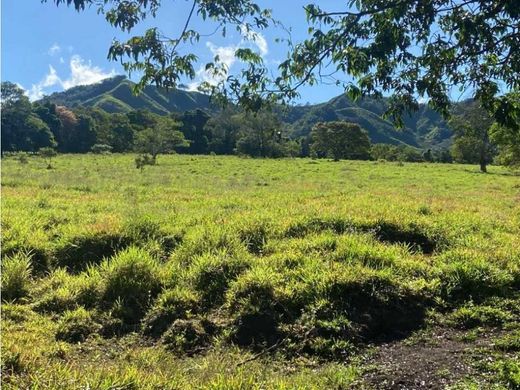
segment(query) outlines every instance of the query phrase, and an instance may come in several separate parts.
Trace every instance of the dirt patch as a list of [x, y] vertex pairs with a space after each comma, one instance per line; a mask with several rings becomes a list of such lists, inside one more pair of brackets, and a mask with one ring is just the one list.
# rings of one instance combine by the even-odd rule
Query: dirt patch
[[[448, 385], [453, 384], [467, 377], [477, 379], [481, 376], [474, 366], [474, 361], [490, 356], [485, 353], [486, 348], [491, 346], [493, 338], [498, 334], [492, 331], [482, 334], [474, 341], [464, 341], [464, 332], [456, 330], [443, 328], [434, 330], [429, 334], [413, 341], [408, 340], [398, 341], [380, 345], [372, 356], [367, 358], [366, 365], [372, 367], [367, 372], [364, 378], [364, 383], [371, 389], [397, 389], [401, 390], [420, 389], [445, 389]], [[483, 386], [486, 378], [482, 378]]]

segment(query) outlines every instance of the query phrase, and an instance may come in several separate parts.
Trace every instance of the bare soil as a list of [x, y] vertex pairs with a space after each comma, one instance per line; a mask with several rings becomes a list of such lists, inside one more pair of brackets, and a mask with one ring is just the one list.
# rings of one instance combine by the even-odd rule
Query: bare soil
[[365, 374], [362, 388], [377, 389], [397, 389], [401, 390], [424, 389], [443, 389], [465, 378], [476, 380], [484, 385], [491, 378], [486, 378], [485, 373], [478, 370], [475, 363], [487, 359], [493, 359], [489, 351], [493, 344], [493, 339], [499, 335], [499, 331], [491, 330], [480, 333], [474, 340], [467, 340], [463, 331], [441, 328], [411, 339], [395, 341], [377, 346], [373, 354], [366, 359], [366, 364], [369, 368]]

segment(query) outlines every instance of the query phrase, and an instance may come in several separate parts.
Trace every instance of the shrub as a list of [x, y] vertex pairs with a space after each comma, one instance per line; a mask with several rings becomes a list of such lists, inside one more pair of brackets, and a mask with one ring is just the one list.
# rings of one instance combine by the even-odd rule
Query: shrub
[[95, 154], [107, 154], [111, 153], [112, 149], [112, 146], [105, 144], [95, 144], [91, 147], [91, 151]]
[[110, 259], [103, 262], [100, 267], [100, 274], [102, 278], [103, 288], [102, 299], [104, 303], [120, 309], [119, 314], [126, 323], [137, 323], [146, 311], [161, 289], [161, 283], [158, 265], [148, 252], [135, 247], [130, 247]]
[[9, 257], [2, 258], [1, 275], [1, 281], [2, 301], [16, 301], [28, 295], [32, 269], [31, 260], [31, 254], [19, 252], [14, 255]]
[[56, 339], [74, 343], [83, 341], [91, 334], [99, 330], [99, 325], [95, 323], [90, 312], [81, 307], [80, 307], [72, 311], [66, 311], [63, 315], [58, 324], [58, 327], [56, 333]]

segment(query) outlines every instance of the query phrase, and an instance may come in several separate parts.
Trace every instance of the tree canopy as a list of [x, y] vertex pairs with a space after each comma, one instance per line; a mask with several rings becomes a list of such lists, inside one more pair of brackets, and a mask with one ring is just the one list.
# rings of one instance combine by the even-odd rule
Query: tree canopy
[[340, 159], [369, 159], [370, 155], [370, 140], [367, 133], [357, 124], [340, 121], [333, 121], [335, 122], [319, 123], [312, 129], [311, 136], [312, 141], [311, 148], [317, 156], [327, 156], [333, 158], [336, 162]]
[[[394, 97], [387, 113], [398, 124], [402, 124], [401, 117], [405, 111], [417, 108], [419, 98], [429, 99], [430, 105], [445, 115], [449, 115], [450, 95], [454, 87], [470, 91], [502, 126], [519, 130], [520, 104], [515, 94], [520, 88], [520, 11], [517, 0], [349, 0], [338, 10], [324, 10], [315, 2], [305, 7], [310, 35], [302, 42], [289, 42], [289, 57], [280, 65], [278, 74], [272, 78], [260, 55], [247, 47], [237, 49], [234, 56], [249, 63], [239, 74], [230, 76], [218, 56], [206, 65], [206, 70], [223, 76], [219, 85], [202, 85], [217, 98], [231, 99], [250, 109], [259, 110], [265, 100], [286, 101], [297, 96], [300, 85], [316, 83], [328, 74], [353, 97], [390, 94]], [[194, 0], [178, 37], [166, 37], [156, 28], [150, 28], [142, 36], [134, 36], [125, 42], [113, 41], [108, 54], [109, 58], [120, 61], [128, 72], [137, 71], [142, 74], [137, 90], [150, 83], [166, 87], [177, 87], [184, 77], [194, 79], [197, 57], [184, 47], [200, 40], [201, 33], [189, 27], [192, 18], [210, 19], [218, 23], [217, 31], [225, 35], [231, 26], [254, 40], [254, 31], [277, 23], [271, 16], [271, 12], [262, 8], [252, 0]], [[145, 18], [156, 16], [161, 10], [161, 0], [136, 0], [131, 2], [120, 0], [51, 0], [56, 4], [72, 5], [79, 11], [95, 4], [110, 24], [125, 31], [130, 31]]]

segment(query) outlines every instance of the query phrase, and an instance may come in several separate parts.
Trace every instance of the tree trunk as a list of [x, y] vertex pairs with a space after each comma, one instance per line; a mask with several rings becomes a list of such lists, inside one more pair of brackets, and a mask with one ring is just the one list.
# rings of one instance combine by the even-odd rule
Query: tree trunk
[[487, 173], [487, 166], [486, 161], [481, 160], [480, 163], [480, 171], [483, 173]]

